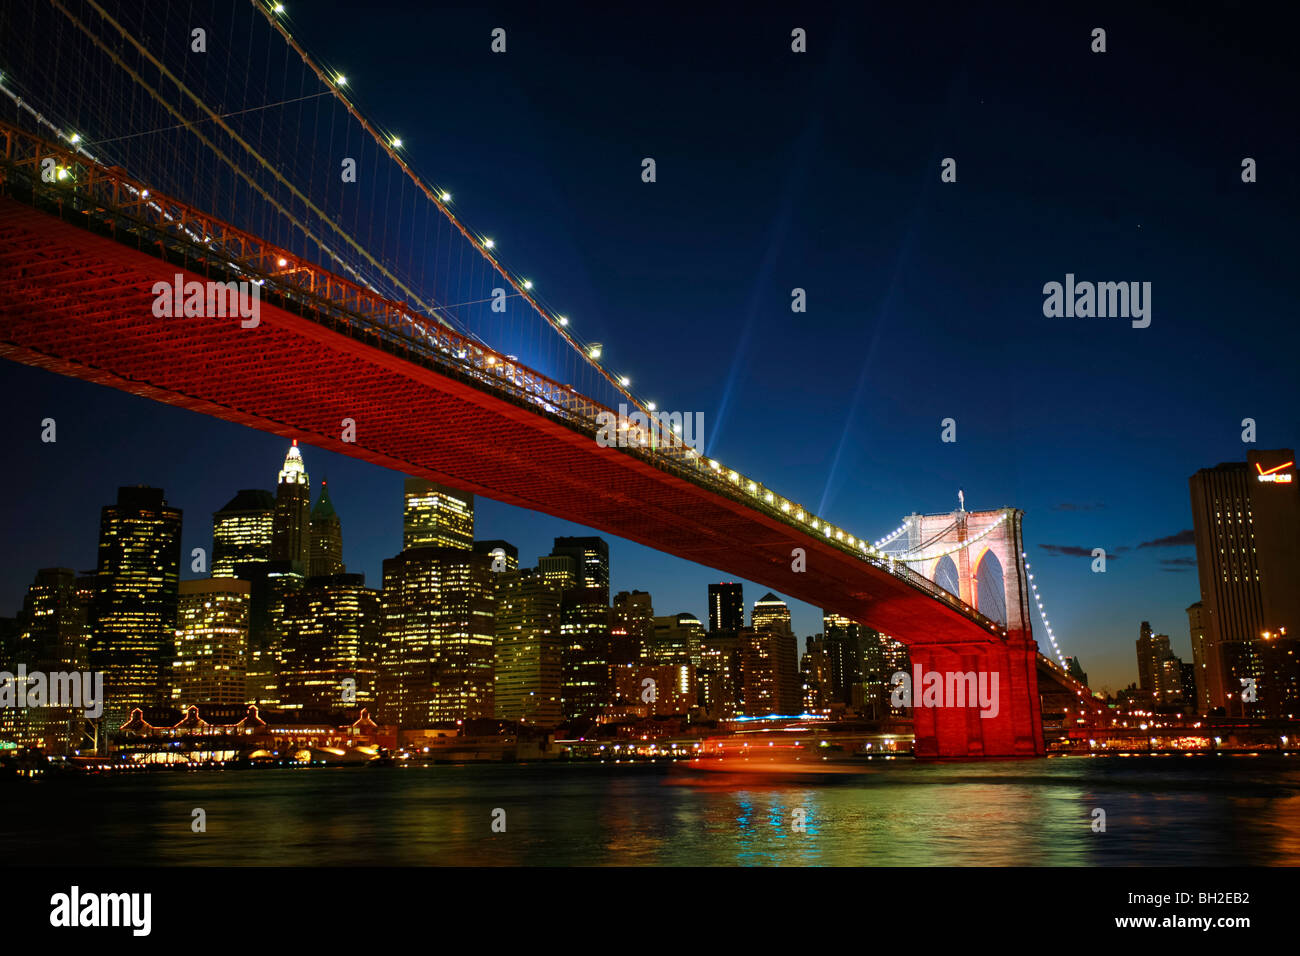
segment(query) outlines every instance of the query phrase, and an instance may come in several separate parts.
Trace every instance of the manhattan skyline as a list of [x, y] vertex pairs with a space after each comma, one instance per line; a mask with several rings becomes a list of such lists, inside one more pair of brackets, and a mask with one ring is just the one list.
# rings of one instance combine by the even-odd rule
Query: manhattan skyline
[[[458, 212], [497, 238], [503, 260], [526, 272], [663, 407], [704, 412], [707, 451], [867, 538], [887, 534], [907, 512], [951, 512], [962, 489], [969, 508], [1023, 508], [1027, 550], [1063, 653], [1079, 656], [1096, 687], [1122, 688], [1134, 679], [1133, 642], [1144, 619], [1189, 659], [1186, 607], [1198, 600], [1187, 479], [1199, 469], [1244, 459], [1247, 449], [1298, 446], [1288, 232], [1300, 203], [1291, 169], [1298, 158], [1282, 39], [1256, 23], [1228, 21], [1219, 34], [1156, 12], [1098, 11], [1111, 40], [1105, 55], [1088, 51], [1090, 21], [1035, 12], [951, 13], [922, 26], [898, 11], [801, 13], [811, 44], [803, 59], [788, 55], [789, 14], [705, 15], [687, 31], [673, 18], [649, 18], [636, 45], [600, 12], [556, 22], [528, 10], [511, 13], [511, 52], [495, 60], [469, 41], [496, 25], [474, 11], [410, 12], [401, 32], [385, 17], [358, 17], [341, 3], [295, 11], [294, 31], [348, 72], [356, 100], [403, 136], [413, 162], [454, 187]], [[6, 554], [0, 560], [0, 613], [13, 614], [37, 567], [93, 567], [97, 512], [124, 483], [159, 486], [186, 515], [183, 550], [211, 546], [210, 515], [242, 487], [270, 487], [286, 440], [36, 370], [9, 364], [0, 380], [5, 442], [22, 466], [4, 471]], [[343, 522], [346, 562], [373, 587], [400, 538], [401, 475], [306, 446], [315, 488], [324, 477]], [[649, 589], [658, 614], [687, 611], [707, 621], [706, 585], [725, 576], [610, 537], [613, 590]], [[1066, 278], [1152, 282], [1150, 328], [1115, 319], [1045, 318], [1042, 286]], [[528, 561], [580, 527], [479, 498], [476, 536], [512, 541]], [[437, 110], [428, 110], [422, 63], [430, 51], [444, 64]], [[790, 601], [799, 637], [821, 631], [820, 609]], [[657, 156], [659, 180], [641, 183], [639, 162]], [[793, 287], [807, 289], [808, 312], [789, 311]], [[1108, 550], [1107, 573], [1090, 572], [1093, 547]], [[58, 421], [58, 443], [39, 441], [44, 417]], [[1257, 421], [1258, 444], [1241, 443], [1242, 419]], [[1241, 182], [1240, 162], [1258, 160], [1258, 182]], [[957, 159], [957, 182], [940, 182], [943, 158]], [[942, 420], [956, 420], [957, 442], [940, 442]], [[592, 83], [619, 61], [618, 83]], [[746, 582], [746, 607], [768, 589]]]

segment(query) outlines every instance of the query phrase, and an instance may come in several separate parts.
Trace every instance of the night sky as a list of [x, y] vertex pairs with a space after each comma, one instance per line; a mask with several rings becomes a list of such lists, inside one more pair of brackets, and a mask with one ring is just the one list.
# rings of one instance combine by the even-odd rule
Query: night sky
[[[1198, 469], [1245, 458], [1241, 419], [1256, 419], [1259, 449], [1298, 446], [1296, 357], [1297, 73], [1290, 35], [1256, 5], [1224, 4], [1135, 15], [1120, 8], [966, 10], [939, 6], [847, 4], [840, 14], [793, 3], [780, 8], [615, 5], [600, 11], [562, 4], [429, 11], [430, 4], [300, 2], [287, 4], [292, 31], [316, 54], [346, 69], [354, 99], [383, 126], [399, 132], [415, 167], [452, 189], [464, 220], [495, 237], [502, 262], [529, 275], [588, 340], [598, 340], [660, 408], [704, 412], [707, 452], [862, 537], [879, 538], [909, 512], [951, 512], [963, 488], [968, 508], [1022, 507], [1027, 548], [1063, 652], [1079, 656], [1096, 689], [1136, 681], [1134, 642], [1145, 619], [1190, 660], [1186, 607], [1198, 599], [1187, 478]], [[93, 568], [99, 510], [123, 483], [159, 485], [185, 514], [184, 549], [211, 546], [211, 514], [244, 486], [273, 489], [287, 441], [28, 367], [0, 364], [7, 466], [0, 481], [0, 613], [14, 614], [37, 567]], [[307, 447], [313, 489], [326, 476], [343, 525], [346, 564], [379, 586], [381, 560], [401, 549], [401, 475]], [[649, 589], [657, 612], [706, 614], [706, 586], [718, 573], [611, 538], [612, 589]], [[1070, 272], [1080, 280], [1151, 282], [1151, 327], [1138, 330], [1121, 318], [1044, 318], [1042, 287]], [[576, 525], [480, 500], [477, 536], [512, 540], [528, 565]], [[793, 603], [796, 632], [820, 631], [820, 610]], [[489, 53], [491, 28], [507, 28], [508, 53]], [[58, 420], [58, 443], [40, 443], [42, 418]], [[790, 52], [791, 28], [807, 29], [808, 53]], [[1108, 549], [1107, 573], [1091, 573], [1091, 548]], [[1107, 29], [1107, 53], [1090, 53], [1092, 28]], [[790, 312], [791, 288], [807, 290], [807, 313]], [[1257, 159], [1258, 183], [1241, 182], [1242, 158]], [[944, 157], [957, 159], [957, 183], [939, 181]], [[641, 182], [641, 159], [656, 159], [657, 183]], [[939, 441], [945, 417], [957, 420], [957, 443]], [[747, 583], [747, 607], [767, 590]]]

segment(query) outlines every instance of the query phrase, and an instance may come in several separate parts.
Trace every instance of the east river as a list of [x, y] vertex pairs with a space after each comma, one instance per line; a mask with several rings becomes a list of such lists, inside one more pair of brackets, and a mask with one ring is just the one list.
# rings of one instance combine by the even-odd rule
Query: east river
[[672, 772], [668, 766], [588, 763], [254, 770], [70, 776], [0, 782], [1, 828], [9, 864], [226, 865], [633, 865], [637, 866], [764, 865], [870, 866], [875, 865], [1300, 865], [1300, 757], [1193, 756], [1111, 757], [977, 764], [918, 764], [905, 760], [875, 763], [862, 774], [809, 782], [723, 776], [697, 780]]

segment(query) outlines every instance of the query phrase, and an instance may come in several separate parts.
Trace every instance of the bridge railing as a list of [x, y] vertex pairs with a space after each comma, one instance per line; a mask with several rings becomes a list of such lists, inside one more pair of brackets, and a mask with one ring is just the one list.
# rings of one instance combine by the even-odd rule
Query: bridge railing
[[558, 419], [597, 438], [605, 428], [627, 433], [611, 446], [768, 515], [896, 577], [999, 635], [1006, 630], [954, 595], [885, 553], [735, 470], [705, 456], [681, 439], [663, 419], [647, 420], [635, 411], [628, 421], [596, 401], [406, 306], [173, 198], [155, 193], [117, 167], [106, 167], [80, 153], [7, 123], [0, 122], [0, 183], [29, 187], [35, 203], [41, 200], [91, 215], [120, 239], [132, 239], [156, 254], [195, 263], [196, 271], [219, 272], [224, 280], [257, 282], [262, 299], [279, 300], [297, 312], [312, 311], [343, 333], [369, 338], [382, 347], [425, 362]]

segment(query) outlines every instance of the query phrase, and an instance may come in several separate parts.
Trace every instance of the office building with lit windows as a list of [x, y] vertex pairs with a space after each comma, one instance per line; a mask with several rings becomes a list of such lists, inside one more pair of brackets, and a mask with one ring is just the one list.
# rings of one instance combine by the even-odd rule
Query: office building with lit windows
[[1300, 712], [1300, 646], [1297, 642], [1300, 613], [1300, 492], [1297, 486], [1294, 450], [1249, 450], [1244, 463], [1226, 463], [1196, 472], [1189, 480], [1205, 641], [1206, 675], [1210, 713], [1222, 708], [1230, 716], [1278, 717]]
[[648, 592], [636, 590], [631, 592], [621, 591], [613, 598], [611, 612], [611, 661], [616, 664], [626, 664], [641, 661], [645, 653], [652, 645], [655, 632], [655, 619], [651, 596]]
[[572, 719], [595, 718], [600, 710], [613, 701], [610, 612], [607, 587], [571, 587], [562, 592], [561, 606], [562, 670], [562, 705], [565, 718]]
[[302, 587], [287, 595], [284, 601], [280, 683], [280, 710], [338, 710], [373, 706], [376, 696], [376, 681], [382, 616], [380, 593], [365, 586], [364, 574], [339, 574], [309, 578]]
[[245, 703], [248, 637], [251, 585], [243, 579], [215, 578], [182, 581], [179, 586], [175, 654], [172, 670], [171, 703], [181, 710], [192, 705], [237, 705]]
[[105, 726], [124, 723], [132, 707], [167, 706], [170, 698], [179, 584], [182, 512], [168, 505], [161, 489], [137, 486], [120, 488], [116, 503], [102, 507], [96, 573], [96, 591], [91, 613], [90, 667], [104, 673]]
[[538, 569], [516, 569], [497, 574], [496, 635], [494, 654], [495, 718], [540, 727], [554, 727], [562, 721], [562, 639], [560, 631], [561, 590], [547, 583]]
[[379, 711], [382, 721], [413, 729], [495, 716], [493, 680], [496, 596], [496, 585], [491, 556], [456, 547], [412, 547], [383, 562], [383, 617]]
[[584, 588], [594, 588], [603, 590], [605, 605], [609, 600], [609, 554], [607, 541], [599, 537], [555, 537], [551, 556], [566, 556], [573, 559], [576, 578], [576, 586]]
[[431, 481], [415, 478], [407, 478], [404, 483], [403, 548], [435, 547], [471, 550], [474, 544], [474, 496]]
[[708, 626], [710, 632], [726, 631], [737, 632], [744, 626], [743, 584], [736, 582], [708, 584]]
[[792, 634], [790, 610], [786, 604], [772, 593], [768, 593], [755, 602], [751, 615], [751, 627], [758, 631], [766, 631]]
[[275, 496], [268, 491], [257, 489], [245, 489], [240, 491], [220, 510], [213, 514], [213, 550], [210, 570], [213, 577], [235, 577], [240, 566], [264, 563], [271, 559]]

